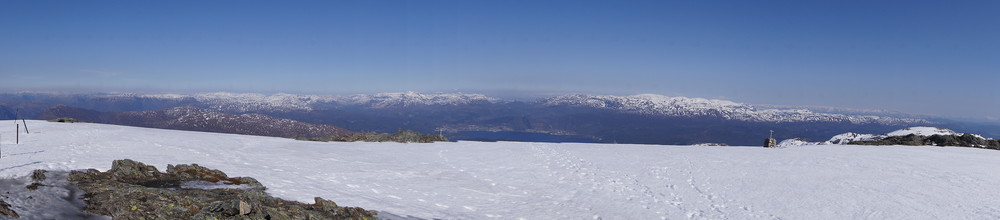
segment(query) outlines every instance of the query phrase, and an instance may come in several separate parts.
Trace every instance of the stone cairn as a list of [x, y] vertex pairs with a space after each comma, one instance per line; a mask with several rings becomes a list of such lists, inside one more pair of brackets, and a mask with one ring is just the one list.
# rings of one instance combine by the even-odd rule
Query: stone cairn
[[765, 139], [764, 144], [763, 146], [766, 148], [775, 148], [777, 147], [777, 143], [776, 139], [773, 138], [773, 130], [771, 130], [770, 133], [771, 133], [769, 137], [770, 138]]
[[764, 147], [767, 148], [775, 148], [777, 147], [776, 143], [776, 139], [772, 138], [767, 138], [764, 143]]

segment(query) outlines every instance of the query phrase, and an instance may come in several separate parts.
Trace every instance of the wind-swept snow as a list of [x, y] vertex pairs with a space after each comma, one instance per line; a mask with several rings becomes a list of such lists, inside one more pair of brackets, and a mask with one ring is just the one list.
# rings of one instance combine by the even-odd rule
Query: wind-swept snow
[[131, 158], [163, 169], [168, 164], [195, 163], [224, 171], [231, 176], [252, 176], [268, 187], [268, 192], [282, 198], [308, 202], [315, 196], [331, 199], [341, 205], [354, 206], [423, 218], [465, 219], [866, 219], [998, 219], [1000, 213], [995, 201], [1000, 201], [1000, 151], [965, 148], [886, 146], [809, 146], [779, 149], [736, 147], [587, 144], [517, 143], [506, 142], [492, 143], [467, 142], [422, 144], [309, 142], [277, 138], [152, 129], [96, 124], [70, 124], [28, 121], [32, 134], [21, 134], [21, 145], [13, 145], [13, 131], [0, 132], [3, 138], [0, 177], [18, 177], [28, 175], [33, 168], [65, 170], [91, 168], [107, 170], [114, 159]]

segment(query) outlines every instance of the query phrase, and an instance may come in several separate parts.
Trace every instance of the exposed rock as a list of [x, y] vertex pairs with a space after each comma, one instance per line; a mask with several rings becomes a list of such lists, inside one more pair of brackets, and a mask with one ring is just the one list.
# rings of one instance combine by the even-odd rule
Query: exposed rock
[[249, 204], [242, 200], [240, 200], [239, 203], [239, 214], [242, 215], [247, 215], [251, 213], [252, 209], [252, 208]]
[[[116, 160], [111, 169], [106, 172], [100, 172], [96, 170], [75, 171], [70, 174], [69, 180], [76, 182], [87, 194], [88, 204], [85, 211], [118, 219], [374, 219], [375, 212], [359, 208], [341, 207], [330, 201], [317, 198], [314, 205], [274, 198], [266, 194], [262, 185], [251, 177], [229, 177], [221, 171], [203, 167], [195, 164], [168, 166], [166, 173], [158, 172], [156, 168], [139, 162], [128, 160]], [[188, 184], [194, 182], [199, 184]]]
[[20, 217], [15, 211], [10, 209], [11, 205], [6, 202], [2, 200], [0, 200], [0, 214], [15, 218], [20, 218]]
[[34, 182], [40, 182], [45, 180], [46, 178], [45, 173], [48, 171], [39, 169], [33, 171], [31, 177]]
[[879, 139], [864, 141], [854, 141], [847, 144], [856, 145], [900, 145], [919, 146], [923, 145], [944, 146], [955, 146], [979, 148], [1000, 150], [1000, 140], [992, 139], [986, 139], [972, 134], [952, 135], [944, 135], [936, 134], [929, 136], [925, 136], [913, 134], [902, 136], [891, 136]]
[[27, 189], [32, 190], [37, 190], [39, 187], [44, 186], [48, 186], [41, 183], [41, 182], [46, 180], [46, 176], [45, 174], [49, 171], [38, 169], [33, 171], [30, 177], [33, 183], [29, 184], [31, 185], [26, 186]]
[[70, 123], [88, 123], [85, 121], [81, 121], [73, 118], [65, 117], [61, 117], [63, 118], [59, 118], [48, 120], [49, 122], [53, 122]]
[[37, 182], [35, 182], [25, 187], [30, 190], [37, 190], [39, 187], [44, 186], [48, 186]]
[[366, 142], [387, 142], [410, 143], [422, 143], [445, 142], [450, 141], [442, 135], [436, 135], [422, 134], [418, 132], [410, 130], [402, 130], [392, 134], [370, 132], [366, 133], [357, 133], [347, 136], [334, 136], [314, 138], [295, 138], [301, 140], [318, 141], [359, 142], [357, 141]]

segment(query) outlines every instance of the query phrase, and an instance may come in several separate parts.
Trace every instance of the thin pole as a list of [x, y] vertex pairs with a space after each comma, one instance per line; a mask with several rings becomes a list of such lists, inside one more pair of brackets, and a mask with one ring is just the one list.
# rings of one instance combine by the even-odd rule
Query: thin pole
[[769, 138], [773, 138], [773, 130], [769, 130], [770, 132]]
[[21, 119], [23, 124], [25, 124], [25, 128], [26, 134], [30, 134], [26, 125], [24, 118], [19, 116], [19, 108], [17, 108], [15, 112], [15, 123], [18, 118], [20, 118]]
[[17, 124], [16, 137], [16, 144], [19, 144], [19, 132], [20, 124]]
[[24, 125], [26, 133], [26, 134], [30, 134], [30, 132], [29, 132], [25, 121], [24, 118], [21, 118], [22, 122], [25, 126]]

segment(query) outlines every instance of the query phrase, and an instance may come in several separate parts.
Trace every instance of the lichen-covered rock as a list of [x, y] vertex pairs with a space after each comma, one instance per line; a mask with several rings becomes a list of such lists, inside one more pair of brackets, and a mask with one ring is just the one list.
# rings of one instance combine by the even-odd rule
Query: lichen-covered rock
[[110, 173], [110, 177], [118, 181], [128, 183], [137, 184], [141, 184], [144, 182], [162, 178], [162, 173], [157, 170], [154, 166], [147, 165], [143, 163], [127, 159], [125, 160], [117, 160], [113, 161], [112, 168], [106, 173]]
[[236, 177], [232, 178], [223, 172], [218, 170], [206, 168], [197, 164], [192, 164], [190, 165], [184, 164], [178, 165], [168, 165], [166, 171], [168, 175], [174, 176], [181, 181], [189, 181], [198, 180], [210, 182], [217, 182], [228, 185], [249, 185], [263, 188], [264, 186], [254, 179], [247, 177]]
[[[75, 171], [70, 174], [69, 180], [76, 182], [79, 187], [86, 192], [88, 203], [85, 211], [118, 219], [374, 219], [375, 212], [359, 208], [339, 207], [334, 202], [316, 197], [316, 204], [307, 204], [275, 198], [266, 194], [262, 185], [253, 178], [245, 177], [229, 177], [221, 171], [206, 168], [195, 164], [168, 166], [166, 173], [161, 173], [154, 167], [130, 160], [116, 160], [108, 172], [100, 172], [96, 170]], [[214, 183], [213, 187], [189, 187], [188, 182]]]

